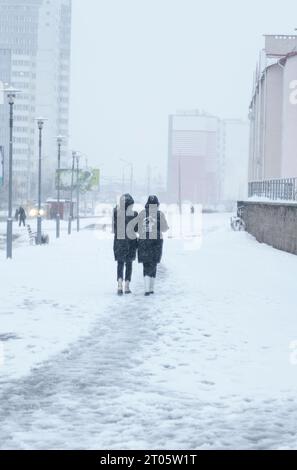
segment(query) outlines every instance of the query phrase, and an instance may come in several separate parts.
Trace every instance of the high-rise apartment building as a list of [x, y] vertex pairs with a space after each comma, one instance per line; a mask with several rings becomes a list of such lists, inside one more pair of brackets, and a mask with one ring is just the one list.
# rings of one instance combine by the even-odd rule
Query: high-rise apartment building
[[[14, 194], [16, 201], [25, 201], [36, 197], [36, 183], [38, 152], [38, 132], [36, 118], [43, 117], [46, 121], [43, 133], [43, 196], [50, 194], [54, 186], [54, 176], [57, 152], [56, 139], [58, 135], [63, 135], [65, 139], [62, 158], [66, 158], [67, 152], [70, 74], [71, 16], [71, 0], [0, 0], [0, 80], [22, 91], [17, 97], [14, 109]], [[0, 106], [0, 145], [4, 146], [5, 160], [4, 174], [7, 178], [8, 134], [8, 106], [6, 102]]]

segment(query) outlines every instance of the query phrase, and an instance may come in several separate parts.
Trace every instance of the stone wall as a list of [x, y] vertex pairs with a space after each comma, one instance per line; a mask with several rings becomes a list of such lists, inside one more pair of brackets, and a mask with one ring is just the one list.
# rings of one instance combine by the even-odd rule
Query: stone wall
[[297, 254], [297, 203], [249, 202], [238, 202], [238, 207], [242, 207], [242, 217], [246, 225], [246, 230], [256, 238], [261, 243], [265, 243], [277, 249], [291, 253]]

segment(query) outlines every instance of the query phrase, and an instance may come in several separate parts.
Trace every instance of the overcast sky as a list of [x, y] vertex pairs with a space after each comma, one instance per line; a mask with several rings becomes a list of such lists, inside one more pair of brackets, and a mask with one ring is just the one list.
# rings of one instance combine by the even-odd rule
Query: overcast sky
[[221, 117], [247, 118], [253, 72], [260, 48], [263, 47], [263, 33], [292, 34], [297, 26], [297, 0], [264, 0], [258, 1], [222, 0], [73, 0], [72, 88], [71, 101], [71, 146], [87, 154], [92, 165], [101, 167], [104, 175], [121, 176], [121, 158], [133, 161], [137, 177], [144, 176], [149, 162], [165, 174], [167, 158], [167, 133], [168, 115], [180, 109], [191, 109], [198, 108]]

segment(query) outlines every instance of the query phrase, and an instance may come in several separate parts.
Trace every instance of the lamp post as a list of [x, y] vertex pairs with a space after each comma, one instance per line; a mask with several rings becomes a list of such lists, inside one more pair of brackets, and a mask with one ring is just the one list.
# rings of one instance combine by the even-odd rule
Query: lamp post
[[182, 176], [181, 161], [181, 157], [179, 154], [178, 163], [178, 201], [180, 216], [182, 213]]
[[157, 166], [153, 166], [149, 164], [148, 163], [147, 170], [147, 194], [149, 195], [153, 193], [151, 192], [155, 190], [156, 183], [155, 172], [157, 170]]
[[179, 207], [180, 225], [180, 237], [182, 237], [183, 228], [182, 219], [182, 175], [181, 156], [182, 155], [179, 155], [178, 162], [178, 203]]
[[130, 191], [131, 195], [133, 193], [134, 181], [134, 168], [133, 163], [130, 163]]
[[125, 192], [125, 168], [123, 165], [122, 172], [122, 194], [126, 193]]
[[38, 170], [38, 206], [37, 227], [37, 244], [41, 246], [42, 240], [42, 222], [41, 205], [42, 193], [41, 195], [42, 189], [41, 190], [42, 180], [42, 132], [44, 125], [45, 119], [43, 118], [38, 118], [37, 123], [39, 131], [39, 149]]
[[12, 182], [13, 177], [12, 173], [13, 167], [13, 109], [16, 96], [17, 93], [21, 92], [12, 88], [9, 88], [5, 90], [7, 94], [8, 102], [10, 107], [9, 126], [10, 130], [9, 145], [9, 160], [8, 183], [8, 207], [7, 230], [7, 240], [6, 253], [8, 259], [12, 259], [12, 245], [13, 231], [12, 208], [12, 188], [13, 180]]
[[[88, 193], [89, 192], [85, 191], [84, 204], [84, 214], [85, 218], [87, 216], [88, 200]], [[87, 156], [86, 158], [85, 156], [85, 160], [86, 170], [88, 170], [89, 169], [88, 160]]]
[[151, 165], [148, 165], [147, 168], [147, 194], [150, 195], [151, 193]]
[[[130, 192], [132, 195], [133, 191], [134, 175], [134, 168], [133, 163], [124, 159], [121, 159], [122, 162], [126, 164], [125, 165], [130, 167]], [[122, 183], [124, 187], [125, 182], [124, 167], [123, 170], [123, 181]]]
[[81, 231], [80, 230], [80, 190], [79, 173], [80, 169], [79, 168], [80, 155], [76, 154], [76, 181], [77, 199], [77, 232]]
[[74, 176], [74, 171], [75, 165], [76, 153], [74, 150], [72, 153], [72, 162], [71, 179], [71, 183], [70, 202], [70, 207], [68, 225], [68, 234], [71, 235], [72, 229], [73, 210], [73, 194]]
[[58, 152], [58, 163], [57, 184], [57, 204], [56, 225], [56, 238], [60, 238], [60, 217], [61, 219], [60, 212], [60, 179], [61, 159], [61, 147], [63, 140], [62, 136], [58, 136], [57, 138]]

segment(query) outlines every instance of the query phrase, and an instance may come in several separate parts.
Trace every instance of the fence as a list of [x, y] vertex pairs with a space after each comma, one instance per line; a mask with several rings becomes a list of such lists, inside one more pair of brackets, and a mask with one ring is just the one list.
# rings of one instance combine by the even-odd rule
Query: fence
[[260, 197], [269, 199], [274, 200], [278, 200], [297, 201], [297, 178], [287, 178], [285, 179], [277, 179], [260, 181], [250, 182], [249, 184], [248, 193], [249, 197]]

